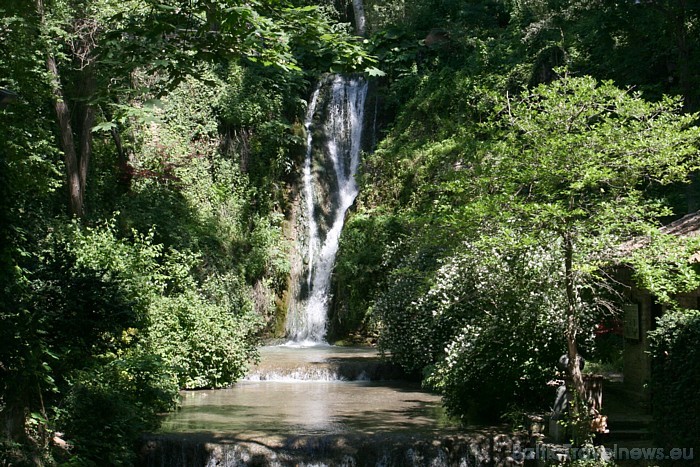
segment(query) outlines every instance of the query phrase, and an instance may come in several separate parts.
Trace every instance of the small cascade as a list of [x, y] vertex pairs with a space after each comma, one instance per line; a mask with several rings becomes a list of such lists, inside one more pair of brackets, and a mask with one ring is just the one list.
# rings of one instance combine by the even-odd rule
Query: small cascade
[[367, 83], [360, 77], [331, 76], [321, 81], [311, 96], [306, 116], [307, 148], [303, 172], [306, 242], [305, 260], [306, 269], [296, 302], [288, 314], [287, 333], [292, 342], [307, 345], [316, 345], [325, 342], [327, 315], [331, 275], [347, 210], [352, 204], [358, 192], [355, 176], [359, 167]]
[[404, 380], [382, 361], [376, 350], [367, 348], [269, 346], [261, 349], [262, 360], [246, 379], [227, 389], [183, 391], [181, 409], [167, 416], [159, 433], [143, 435], [138, 464], [145, 467], [227, 467], [250, 466], [289, 467], [297, 466], [350, 467], [370, 466], [461, 467], [492, 465], [521, 465], [522, 453], [534, 445], [528, 433], [508, 434], [486, 427], [465, 431], [445, 415], [439, 395], [424, 392], [419, 385]]
[[287, 382], [285, 383], [298, 382], [308, 383], [315, 382], [390, 381], [403, 381], [409, 378], [399, 367], [381, 358], [376, 350], [369, 348], [347, 348], [331, 346], [316, 346], [312, 348], [296, 348], [289, 346], [270, 346], [261, 348], [261, 362], [253, 367], [245, 377], [243, 381]]

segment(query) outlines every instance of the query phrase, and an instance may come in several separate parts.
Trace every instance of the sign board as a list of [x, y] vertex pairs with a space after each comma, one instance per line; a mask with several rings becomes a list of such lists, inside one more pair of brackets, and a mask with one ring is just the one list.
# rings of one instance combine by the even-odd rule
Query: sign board
[[623, 306], [624, 316], [624, 320], [623, 337], [632, 340], [640, 340], [640, 309], [639, 304], [628, 304]]

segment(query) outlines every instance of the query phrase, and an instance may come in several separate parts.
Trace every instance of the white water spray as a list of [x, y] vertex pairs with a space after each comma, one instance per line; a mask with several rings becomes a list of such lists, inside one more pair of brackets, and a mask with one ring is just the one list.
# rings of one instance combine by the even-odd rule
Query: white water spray
[[[288, 319], [287, 332], [293, 342], [308, 345], [313, 345], [325, 342], [327, 316], [331, 276], [346, 212], [353, 203], [358, 191], [355, 179], [360, 160], [363, 121], [367, 84], [363, 79], [337, 76], [330, 81], [330, 92], [323, 130], [326, 140], [324, 153], [333, 171], [314, 170], [315, 154], [313, 136], [314, 116], [316, 112], [323, 83], [314, 91], [310, 101], [305, 124], [307, 135], [307, 149], [303, 172], [304, 191], [308, 237], [306, 288], [308, 292], [305, 305]], [[320, 177], [332, 177], [324, 181], [330, 188], [328, 195], [331, 199], [320, 199], [324, 190], [319, 188]], [[323, 232], [317, 220], [322, 214], [328, 219], [327, 230]], [[327, 205], [327, 213], [322, 212]]]

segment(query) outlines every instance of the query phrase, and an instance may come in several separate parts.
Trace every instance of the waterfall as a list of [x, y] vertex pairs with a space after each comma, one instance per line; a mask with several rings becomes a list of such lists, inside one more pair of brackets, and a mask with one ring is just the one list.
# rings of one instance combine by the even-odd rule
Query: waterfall
[[293, 342], [306, 344], [323, 343], [325, 338], [331, 276], [346, 212], [353, 203], [358, 191], [355, 179], [360, 160], [364, 108], [367, 91], [367, 82], [359, 77], [331, 76], [321, 81], [311, 96], [306, 116], [307, 148], [303, 171], [306, 244], [304, 255], [306, 262], [305, 282], [300, 289], [304, 292], [288, 315], [287, 324], [287, 334]]
[[419, 466], [446, 467], [520, 464], [525, 449], [535, 444], [528, 432], [503, 434], [485, 427], [468, 432], [447, 417], [438, 395], [424, 392], [398, 368], [385, 361], [375, 349], [317, 345], [324, 342], [331, 273], [346, 212], [358, 193], [354, 177], [359, 165], [366, 84], [362, 79], [329, 76], [312, 92], [306, 117], [307, 149], [302, 173], [303, 187], [293, 205], [294, 229], [291, 233], [297, 245], [292, 258], [291, 302], [287, 325], [288, 336], [294, 340], [292, 345], [273, 345], [260, 349], [261, 361], [235, 386], [225, 389], [188, 391], [184, 393], [180, 410], [168, 415], [159, 433], [143, 435], [137, 465], [147, 467], [185, 467], [298, 466], [302, 467]]

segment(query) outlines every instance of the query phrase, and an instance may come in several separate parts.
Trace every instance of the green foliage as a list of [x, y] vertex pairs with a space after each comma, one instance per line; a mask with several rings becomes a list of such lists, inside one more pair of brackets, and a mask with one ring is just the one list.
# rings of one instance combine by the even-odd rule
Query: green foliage
[[230, 385], [244, 375], [248, 363], [255, 354], [257, 340], [253, 338], [260, 326], [260, 318], [254, 314], [250, 298], [243, 296], [241, 284], [223, 284], [220, 279], [217, 285], [239, 295], [238, 297], [227, 297], [213, 303], [191, 289], [175, 295], [156, 299], [149, 310], [150, 321], [145, 339], [145, 345], [156, 355], [160, 356], [176, 374], [179, 386], [187, 388], [220, 387]]
[[[216, 115], [230, 100], [218, 100], [216, 96], [233, 91], [211, 71], [206, 73], [208, 83], [190, 77], [161, 101], [156, 111], [158, 119], [141, 128], [155, 137], [145, 140], [133, 160], [134, 174], [131, 191], [118, 200], [120, 229], [151, 230], [153, 239], [163, 243], [163, 253], [157, 260], [165, 276], [162, 293], [152, 296], [148, 303], [148, 324], [143, 331], [144, 345], [172, 368], [181, 387], [219, 387], [230, 384], [242, 375], [248, 362], [254, 357], [255, 337], [262, 323], [261, 318], [269, 319], [271, 304], [261, 304], [262, 308], [253, 308], [252, 286], [258, 282], [279, 286], [288, 268], [284, 260], [279, 217], [262, 206], [259, 214], [252, 209], [255, 193], [246, 174], [242, 174], [236, 161], [219, 153], [219, 135]], [[260, 99], [249, 98], [250, 108], [261, 108]]]
[[334, 11], [326, 6], [311, 5], [280, 9], [289, 29], [289, 43], [296, 63], [300, 65], [306, 70], [314, 71], [314, 78], [321, 73], [328, 72], [337, 73], [350, 72], [377, 71], [374, 66], [377, 62], [375, 58], [367, 52], [362, 39], [355, 36], [350, 25], [337, 22], [334, 18]]
[[135, 351], [115, 359], [109, 357], [100, 365], [82, 370], [73, 375], [70, 388], [59, 411], [57, 428], [63, 431], [74, 446], [70, 454], [69, 465], [129, 465], [135, 461], [137, 444], [143, 432], [159, 427], [159, 414], [174, 409], [177, 399], [178, 386], [167, 366], [161, 361], [153, 356]]
[[392, 282], [390, 292], [383, 294], [374, 309], [381, 326], [380, 346], [390, 351], [393, 358], [407, 369], [424, 370], [425, 383], [442, 394], [447, 408], [466, 422], [472, 417], [496, 417], [507, 409], [508, 404], [517, 400], [522, 408], [538, 407], [543, 403], [543, 386], [553, 376], [554, 363], [561, 351], [561, 292], [555, 287], [561, 275], [555, 258], [549, 257], [547, 252], [533, 248], [520, 248], [501, 239], [481, 245], [465, 243], [441, 260], [438, 268], [423, 268], [434, 272], [429, 287], [415, 274], [407, 274], [405, 266], [392, 273], [400, 278]]
[[[41, 108], [41, 96], [34, 94], [26, 81], [26, 94], [34, 99], [0, 111], [12, 140], [3, 154], [3, 200], [8, 200], [0, 232], [8, 241], [2, 245], [2, 317], [0, 352], [2, 389], [0, 412], [3, 422], [3, 437], [20, 446], [34, 445], [39, 457], [50, 457], [46, 449], [54, 430], [60, 430], [72, 448], [70, 460], [59, 450], [56, 459], [77, 465], [130, 464], [139, 433], [157, 427], [156, 413], [172, 409], [177, 387], [219, 387], [236, 381], [255, 357], [259, 331], [274, 305], [272, 300], [253, 300], [254, 292], [274, 298], [273, 288], [280, 291], [288, 270], [281, 233], [281, 219], [272, 202], [256, 203], [260, 196], [234, 154], [219, 152], [220, 142], [217, 100], [226, 85], [211, 72], [207, 75], [215, 87], [191, 78], [155, 105], [134, 104], [139, 111], [116, 106], [117, 126], [135, 138], [123, 142], [132, 169], [130, 182], [126, 186], [114, 169], [115, 156], [110, 125], [95, 132], [87, 219], [81, 223], [54, 216], [64, 202], [60, 190], [58, 151], [49, 131], [44, 131], [43, 120], [35, 119], [36, 129], [27, 128], [31, 107]], [[25, 434], [25, 419], [29, 413], [40, 414], [29, 435]]]
[[[260, 82], [246, 83], [248, 72], [238, 65], [231, 65], [228, 82], [222, 82], [212, 71], [208, 72], [209, 82], [190, 78], [162, 101], [157, 113], [160, 120], [140, 129], [154, 135], [153, 139], [144, 141], [133, 160], [134, 174], [131, 191], [117, 200], [122, 229], [134, 228], [143, 231], [155, 226], [155, 238], [167, 248], [196, 252], [202, 261], [194, 269], [204, 283], [209, 274], [222, 275], [234, 272], [245, 280], [240, 283], [252, 285], [264, 278], [280, 293], [288, 271], [278, 203], [282, 203], [278, 182], [289, 160], [290, 145], [296, 144], [291, 138], [278, 144], [280, 135], [269, 136], [272, 132], [267, 126], [285, 127], [282, 105], [291, 97], [280, 91], [266, 91]], [[243, 120], [232, 121], [234, 115]], [[219, 130], [229, 134], [219, 135]]]
[[59, 429], [74, 447], [73, 453], [85, 462], [98, 465], [103, 461], [120, 463], [131, 457], [129, 453], [142, 430], [156, 426], [156, 412], [172, 408], [177, 392], [172, 369], [151, 355], [139, 350], [139, 329], [146, 326], [148, 301], [163, 291], [167, 278], [157, 261], [161, 255], [161, 247], [152, 244], [152, 236], [136, 235], [133, 241], [120, 240], [115, 236], [113, 225], [85, 228], [76, 223], [64, 224], [57, 223], [50, 235], [25, 257], [22, 281], [14, 287], [16, 294], [13, 313], [3, 314], [3, 329], [13, 333], [13, 352], [2, 351], [4, 389], [1, 409], [5, 422], [20, 423], [19, 430], [24, 430], [25, 409], [38, 415], [32, 417], [35, 434], [31, 435], [40, 448], [46, 448], [54, 430]]
[[692, 258], [700, 249], [700, 241], [696, 238], [684, 238], [674, 235], [657, 233], [652, 235], [646, 243], [633, 252], [629, 260], [634, 270], [634, 280], [642, 288], [649, 291], [661, 302], [672, 307], [676, 306], [676, 297], [681, 294], [690, 292], [700, 287], [700, 277], [697, 273], [697, 267]]
[[[175, 387], [217, 387], [233, 383], [255, 356], [258, 333], [273, 311], [275, 293], [281, 293], [289, 270], [281, 228], [285, 198], [282, 188], [293, 169], [301, 143], [298, 120], [306, 70], [364, 70], [375, 63], [345, 25], [333, 25], [331, 9], [273, 1], [234, 6], [225, 2], [62, 0], [51, 2], [22, 1], [1, 11], [0, 40], [5, 47], [0, 62], [0, 90], [11, 90], [16, 99], [1, 104], [0, 203], [0, 362], [2, 438], [12, 446], [34, 444], [38, 459], [45, 453], [53, 430], [61, 429], [73, 447], [71, 464], [122, 465], [133, 461], [131, 450], [140, 431], [156, 428], [155, 412], [171, 410]], [[69, 222], [65, 217], [65, 177], [81, 176], [80, 222]], [[56, 103], [67, 105], [68, 118], [57, 125]], [[67, 162], [73, 148], [79, 170]], [[57, 70], [47, 70], [47, 60], [55, 59]]]
[[227, 139], [228, 150], [240, 159], [240, 166], [248, 175], [255, 189], [256, 200], [260, 205], [258, 210], [270, 209], [284, 202], [274, 193], [279, 192], [279, 181], [287, 179], [291, 179], [303, 153], [303, 140], [298, 119], [301, 112], [303, 103], [297, 96], [298, 90], [305, 87], [299, 79], [278, 73], [266, 72], [255, 66], [243, 66], [239, 64], [230, 64], [225, 77], [226, 84], [216, 104], [217, 114]]
[[344, 226], [334, 271], [335, 297], [336, 308], [330, 315], [328, 337], [331, 341], [336, 337], [342, 337], [361, 328], [366, 332], [371, 331], [370, 311], [374, 304], [374, 299], [386, 285], [385, 276], [391, 267], [387, 260], [392, 247], [391, 243], [404, 234], [401, 222], [393, 216], [362, 212], [364, 213], [350, 217]]
[[259, 73], [254, 73], [256, 68], [247, 68], [237, 64], [232, 64], [227, 71], [225, 93], [220, 99], [218, 104], [220, 108], [219, 117], [223, 123], [235, 127], [244, 127], [259, 126], [279, 116], [282, 109], [282, 95], [274, 88], [274, 81], [267, 79]]
[[80, 462], [122, 464], [133, 459], [133, 448], [140, 434], [157, 426], [156, 413], [172, 409], [178, 387], [217, 387], [230, 384], [242, 375], [248, 362], [254, 358], [260, 319], [253, 309], [247, 287], [235, 273], [224, 276], [210, 275], [205, 283], [199, 285], [193, 273], [199, 266], [199, 257], [191, 253], [181, 253], [154, 243], [154, 231], [144, 236], [134, 231], [129, 238], [119, 238], [114, 222], [95, 227], [83, 227], [75, 222], [55, 231], [45, 242], [41, 264], [32, 277], [26, 313], [37, 334], [24, 333], [22, 345], [32, 347], [31, 357], [37, 360], [35, 374], [22, 368], [22, 379], [14, 378], [15, 383], [28, 384], [28, 378], [38, 380], [42, 391], [50, 394], [45, 401], [61, 400], [60, 409], [51, 424], [64, 432]]
[[[120, 248], [133, 251], [128, 245], [118, 244], [109, 231], [96, 233], [84, 232], [75, 225], [68, 229], [66, 237], [52, 239], [45, 252], [45, 261], [32, 280], [35, 312], [35, 318], [41, 330], [47, 334], [46, 340], [51, 353], [62, 356], [53, 365], [58, 375], [63, 375], [90, 362], [96, 355], [118, 351], [123, 329], [139, 327], [144, 317], [143, 298], [139, 291], [139, 281], [130, 274], [139, 274], [139, 267], [121, 262], [129, 257], [116, 253]], [[77, 240], [74, 244], [70, 237], [76, 233]]]
[[[442, 350], [442, 341], [435, 335], [438, 331], [433, 323], [433, 311], [430, 306], [421, 306], [421, 300], [431, 289], [434, 272], [438, 266], [442, 255], [440, 249], [425, 245], [409, 246], [398, 243], [389, 247], [387, 259], [398, 264], [388, 271], [389, 275], [383, 288], [379, 293], [373, 311], [373, 316], [380, 331], [379, 347], [384, 351], [390, 351], [392, 360], [403, 367], [407, 372], [420, 373], [426, 366], [431, 364]], [[390, 255], [399, 255], [400, 261], [392, 260]], [[412, 252], [411, 246], [418, 249]]]
[[544, 79], [553, 66], [564, 65], [601, 79], [610, 79], [620, 86], [632, 86], [644, 92], [645, 97], [656, 100], [664, 94], [680, 95], [684, 98], [686, 109], [696, 111], [698, 107], [697, 84], [700, 72], [697, 66], [697, 21], [700, 9], [693, 3], [663, 1], [646, 3], [628, 2], [611, 3], [602, 1], [586, 2], [518, 2], [514, 18], [524, 30], [524, 40], [530, 54], [537, 59], [540, 77]]
[[[51, 392], [57, 388], [53, 368], [57, 360], [45, 340], [41, 313], [33, 312], [35, 298], [31, 297], [31, 273], [37, 259], [38, 240], [43, 237], [57, 206], [64, 204], [56, 200], [57, 195], [61, 195], [60, 154], [56, 147], [51, 116], [46, 113], [51, 89], [44, 69], [45, 57], [41, 52], [43, 44], [36, 34], [36, 18], [19, 14], [33, 9], [32, 1], [0, 7], [0, 39], [4, 52], [0, 58], [0, 87], [3, 91], [3, 101], [0, 105], [0, 144], [4, 148], [0, 153], [0, 424], [0, 459], [19, 463], [33, 456], [40, 458], [45, 452], [46, 430], [43, 422], [46, 418], [37, 399], [42, 391]], [[31, 417], [32, 424], [24, 424], [32, 412], [40, 417]], [[7, 100], [4, 91], [9, 91], [11, 98]]]
[[[604, 269], [616, 264], [622, 256], [621, 243], [657, 229], [656, 218], [669, 212], [657, 197], [657, 187], [683, 180], [698, 165], [698, 134], [693, 115], [681, 115], [679, 100], [665, 99], [653, 104], [634, 94], [590, 78], [563, 77], [548, 85], [542, 85], [515, 96], [499, 94], [465, 74], [445, 69], [410, 78], [418, 85], [416, 97], [403, 104], [401, 117], [377, 152], [369, 157], [362, 176], [367, 189], [360, 195], [358, 218], [387, 210], [403, 223], [400, 239], [377, 235], [372, 256], [364, 258], [349, 248], [340, 252], [338, 267], [347, 289], [359, 288], [364, 279], [350, 279], [352, 271], [363, 273], [379, 270], [384, 279], [380, 288], [368, 288], [369, 296], [360, 301], [380, 328], [379, 345], [409, 371], [423, 371], [427, 384], [441, 392], [450, 411], [463, 417], [474, 415], [475, 402], [490, 415], [506, 410], [512, 400], [531, 407], [545, 403], [543, 387], [564, 347], [564, 336], [594, 353], [593, 325], [614, 310], [618, 292]], [[350, 245], [374, 232], [373, 223], [360, 222], [348, 231]], [[690, 267], [677, 270], [690, 289], [696, 279]]]
[[[234, 274], [224, 277], [213, 275], [200, 287], [192, 273], [199, 261], [196, 255], [172, 250], [164, 252], [161, 244], [153, 244], [153, 233], [147, 236], [136, 235], [128, 241], [116, 237], [113, 225], [97, 229], [86, 229], [74, 224], [70, 232], [59, 245], [57, 258], [50, 258], [48, 269], [63, 282], [51, 276], [38, 282], [41, 286], [36, 296], [45, 298], [43, 319], [47, 320], [53, 352], [64, 356], [62, 363], [67, 369], [80, 367], [90, 356], [118, 352], [122, 344], [121, 332], [133, 328], [145, 348], [163, 360], [182, 387], [217, 387], [230, 384], [241, 376], [253, 354], [256, 333], [260, 323], [246, 294], [247, 289]], [[59, 253], [65, 249], [72, 253], [72, 257]], [[100, 341], [84, 341], [89, 338]]]
[[[523, 225], [526, 231], [536, 232], [532, 241], [553, 243], [538, 233], [548, 231], [559, 237], [570, 264], [567, 273], [568, 302], [578, 319], [585, 318], [593, 309], [610, 308], [606, 291], [610, 289], [604, 270], [620, 257], [617, 245], [656, 228], [656, 219], [668, 212], [658, 200], [645, 195], [648, 186], [682, 182], [698, 165], [698, 128], [694, 126], [695, 115], [681, 115], [678, 100], [665, 99], [657, 103], [650, 103], [606, 83], [599, 84], [592, 78], [563, 78], [547, 86], [542, 85], [516, 99], [502, 99], [492, 122], [485, 124], [484, 128], [494, 132], [491, 140], [480, 145], [478, 152], [479, 162], [473, 173], [478, 178], [483, 200], [488, 209], [496, 209], [517, 224]], [[585, 305], [594, 298], [593, 308]]]
[[438, 308], [436, 321], [449, 332], [445, 352], [426, 381], [444, 394], [444, 402], [452, 413], [491, 417], [503, 413], [510, 402], [517, 401], [521, 409], [530, 409], [544, 406], [550, 395], [544, 388], [553, 375], [554, 363], [561, 352], [563, 323], [561, 309], [561, 290], [556, 286], [561, 279], [561, 271], [556, 257], [551, 257], [549, 252], [535, 248], [509, 248], [503, 244], [491, 250], [491, 254], [485, 261], [481, 257], [484, 250], [465, 245], [465, 249], [453, 258], [448, 270], [440, 275], [453, 277], [436, 293], [443, 303], [453, 302]]
[[[375, 62], [347, 29], [334, 24], [329, 10], [315, 5], [301, 6], [289, 1], [263, 1], [232, 6], [224, 2], [195, 3], [176, 0], [143, 0], [135, 10], [120, 12], [111, 19], [119, 25], [107, 35], [105, 55], [110, 63], [127, 71], [135, 65], [148, 67], [153, 73], [163, 73], [170, 77], [170, 83], [164, 83], [168, 89], [176, 86], [190, 75], [196, 74], [200, 63], [222, 63], [233, 58], [243, 58], [266, 67], [273, 66], [288, 74], [295, 74], [303, 70], [328, 71], [361, 70]], [[139, 60], [118, 63], [123, 56]]]
[[649, 337], [652, 369], [650, 386], [653, 404], [654, 428], [655, 436], [660, 445], [669, 448], [678, 446], [699, 449], [700, 429], [698, 418], [700, 411], [700, 404], [696, 395], [700, 377], [700, 368], [697, 342], [700, 338], [700, 313], [696, 310], [682, 310], [667, 313], [657, 321], [657, 328], [649, 333]]

